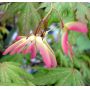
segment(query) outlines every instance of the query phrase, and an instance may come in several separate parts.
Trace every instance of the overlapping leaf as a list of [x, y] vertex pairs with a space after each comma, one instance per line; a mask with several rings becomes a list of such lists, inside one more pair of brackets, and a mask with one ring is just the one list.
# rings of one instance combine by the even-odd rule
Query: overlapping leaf
[[24, 7], [22, 7], [23, 9], [21, 12], [21, 13], [18, 19], [19, 19], [19, 23], [18, 21], [20, 28], [20, 30], [24, 30], [24, 32], [29, 31], [31, 30], [29, 29], [35, 29], [35, 28], [38, 24], [40, 20], [40, 16], [34, 7], [33, 3], [25, 3]]
[[76, 18], [80, 21], [86, 23], [88, 23], [88, 20], [90, 20], [90, 15], [89, 17], [90, 10], [87, 6], [82, 3], [76, 3], [75, 9], [77, 10], [76, 13]]
[[[32, 77], [33, 79], [32, 75], [31, 75], [27, 73], [22, 69], [18, 67], [18, 64], [10, 62], [3, 62], [5, 63], [0, 63], [0, 84], [6, 84], [4, 85], [8, 84], [6, 85], [13, 85], [11, 84], [17, 85], [17, 84], [22, 85], [33, 85], [30, 80]], [[10, 83], [10, 84], [9, 84], [9, 83]]]
[[[34, 79], [32, 79], [32, 82], [36, 85], [84, 85], [82, 78], [82, 76], [80, 72], [78, 70], [69, 68], [58, 68], [54, 69], [46, 71], [46, 73], [39, 75], [41, 74], [37, 75], [39, 74], [35, 75]], [[37, 72], [40, 73], [40, 72], [41, 71]]]
[[12, 3], [10, 4], [5, 12], [5, 14], [2, 19], [5, 19], [3, 20], [16, 16], [17, 19], [18, 17], [18, 22], [19, 28], [22, 32], [23, 29], [25, 33], [27, 30], [29, 33], [30, 29], [34, 29], [38, 24], [38, 23], [40, 20], [40, 16], [35, 8], [33, 3], [25, 3], [19, 2], [21, 3]]

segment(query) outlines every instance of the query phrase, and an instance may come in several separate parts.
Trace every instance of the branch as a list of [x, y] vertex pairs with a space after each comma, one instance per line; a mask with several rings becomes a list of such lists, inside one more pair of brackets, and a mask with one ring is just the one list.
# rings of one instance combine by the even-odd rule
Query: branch
[[35, 35], [41, 31], [40, 29], [43, 24], [44, 24], [48, 17], [51, 13], [53, 9], [52, 4], [51, 2], [51, 9], [49, 11], [42, 20], [41, 20], [34, 33]]

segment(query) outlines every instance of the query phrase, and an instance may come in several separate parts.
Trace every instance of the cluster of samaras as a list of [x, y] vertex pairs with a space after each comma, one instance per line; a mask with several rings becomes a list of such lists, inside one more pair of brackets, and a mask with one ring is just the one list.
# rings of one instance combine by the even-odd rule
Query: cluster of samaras
[[[47, 42], [44, 37], [44, 33], [46, 33], [42, 31], [41, 33], [41, 30], [39, 34], [39, 32], [36, 32], [36, 33], [29, 36], [30, 37], [24, 36], [18, 36], [18, 41], [13, 44], [6, 49], [3, 53], [3, 55], [5, 55], [9, 53], [10, 53], [10, 55], [16, 54], [17, 53], [21, 53], [25, 54], [29, 53], [31, 54], [31, 58], [35, 58], [38, 51], [39, 52], [40, 52], [41, 55], [45, 64], [48, 68], [55, 67], [57, 66], [57, 62], [53, 51]], [[70, 54], [71, 59], [73, 55], [72, 48], [72, 47], [68, 41], [68, 31], [72, 30], [73, 31], [84, 33], [86, 34], [88, 31], [87, 26], [84, 24], [80, 22], [71, 22], [64, 24], [63, 28], [63, 32], [61, 41], [63, 52], [66, 54], [64, 55], [68, 55], [69, 52]]]

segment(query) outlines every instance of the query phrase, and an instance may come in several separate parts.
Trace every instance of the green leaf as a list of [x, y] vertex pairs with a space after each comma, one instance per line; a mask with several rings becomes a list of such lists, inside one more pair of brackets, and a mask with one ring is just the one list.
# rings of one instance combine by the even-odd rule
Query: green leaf
[[89, 13], [90, 11], [88, 7], [82, 3], [76, 3], [75, 10], [77, 10], [76, 13], [76, 19], [77, 19], [82, 22], [87, 23], [88, 21], [89, 19], [90, 21], [90, 17]]
[[7, 8], [4, 13], [4, 17], [3, 15], [2, 20], [5, 20], [14, 16], [18, 14], [18, 12], [20, 12], [21, 11], [23, 6], [24, 6], [24, 3], [20, 2], [20, 3], [13, 2], [15, 3], [9, 3], [8, 7]]
[[[60, 17], [62, 17], [63, 21], [66, 22], [74, 20], [74, 12], [70, 4], [71, 3], [52, 3], [52, 5], [53, 9], [51, 15], [50, 13], [50, 17], [48, 21], [48, 25], [53, 24], [51, 23], [56, 23], [60, 22]], [[51, 7], [51, 4], [49, 3], [42, 3], [39, 8], [40, 9], [41, 8], [45, 8], [45, 13], [48, 13]]]
[[89, 68], [84, 65], [83, 64], [82, 70], [83, 68], [83, 73], [84, 81], [86, 85], [90, 85], [90, 68]]
[[[13, 18], [15, 15], [17, 19], [17, 23], [19, 27], [20, 31], [21, 31], [25, 34], [30, 32], [30, 29], [35, 29], [35, 28], [38, 24], [40, 20], [40, 16], [39, 13], [38, 13], [36, 8], [34, 7], [35, 5], [36, 4], [32, 3], [27, 2], [29, 3], [25, 2], [24, 3], [22, 2], [18, 2], [20, 3], [15, 2], [17, 3], [12, 3], [10, 4], [5, 12], [5, 16], [4, 14], [2, 21], [3, 20], [9, 19], [7, 18], [13, 19]], [[24, 33], [23, 31], [24, 29]]]
[[35, 28], [38, 24], [40, 20], [40, 16], [36, 10], [33, 4], [34, 3], [25, 3], [24, 7], [22, 7], [23, 9], [20, 14], [19, 18], [17, 19], [19, 19], [18, 22], [20, 30], [24, 30], [23, 34], [24, 33], [28, 33], [30, 30], [31, 29], [35, 29]]
[[0, 11], [1, 11], [5, 12], [11, 3], [10, 2], [2, 5], [0, 5]]
[[78, 38], [76, 43], [79, 50], [80, 51], [86, 50], [90, 49], [90, 39], [89, 41], [88, 37], [82, 35], [81, 34]]
[[7, 55], [1, 58], [0, 61], [1, 62], [9, 61], [12, 62], [17, 62], [22, 63], [23, 59], [24, 56], [21, 54], [17, 54], [13, 55]]
[[[32, 86], [32, 82], [29, 80], [33, 78], [32, 75], [29, 74], [22, 69], [18, 67], [20, 66], [16, 63], [10, 62], [3, 62], [5, 63], [0, 63], [0, 84], [2, 84], [6, 83], [5, 86], [8, 82], [8, 86], [9, 85], [15, 84], [16, 86], [17, 84], [22, 85], [30, 85], [30, 82]], [[10, 83], [11, 84], [9, 84], [9, 83]]]
[[59, 50], [58, 52], [59, 58], [56, 59], [60, 59], [58, 61], [60, 64], [60, 66], [68, 67], [72, 64], [68, 56], [66, 56]]
[[58, 17], [57, 13], [54, 9], [50, 15], [50, 17], [48, 21], [48, 26], [52, 24], [53, 23], [58, 23], [60, 20]]
[[64, 21], [64, 22], [73, 21], [74, 19], [74, 12], [72, 8], [72, 5], [74, 4], [70, 3], [55, 3], [56, 10], [60, 13], [60, 15]]
[[81, 57], [81, 59], [89, 64], [90, 64], [90, 57], [87, 55], [83, 54], [78, 56], [80, 59]]
[[[78, 70], [70, 68], [64, 68], [60, 67], [62, 68], [57, 68], [49, 70], [44, 74], [35, 75], [34, 79], [32, 79], [32, 82], [36, 85], [79, 85], [77, 86], [82, 85], [84, 85], [83, 80], [81, 74]], [[40, 73], [40, 72], [41, 71], [37, 72]]]

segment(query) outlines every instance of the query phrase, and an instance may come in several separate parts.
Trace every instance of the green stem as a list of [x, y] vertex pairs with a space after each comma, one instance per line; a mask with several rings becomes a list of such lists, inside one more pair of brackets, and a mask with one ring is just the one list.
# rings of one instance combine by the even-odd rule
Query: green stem
[[60, 13], [59, 12], [56, 8], [54, 8], [57, 13], [58, 16], [60, 20], [61, 26], [62, 29], [64, 26], [64, 22], [62, 18]]

